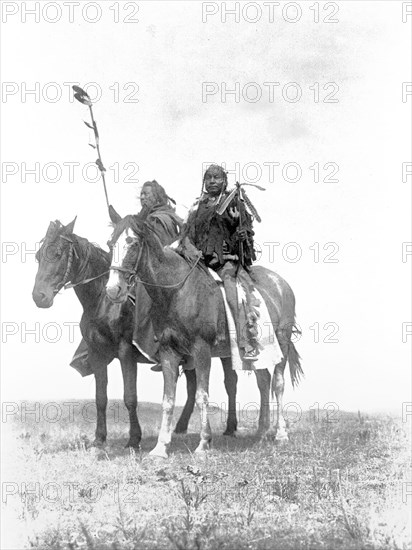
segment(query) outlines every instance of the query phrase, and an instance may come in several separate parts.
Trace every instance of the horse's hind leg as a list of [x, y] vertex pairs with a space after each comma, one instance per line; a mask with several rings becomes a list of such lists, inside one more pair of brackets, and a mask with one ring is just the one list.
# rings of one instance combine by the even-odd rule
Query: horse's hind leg
[[196, 373], [194, 369], [188, 370], [184, 369], [184, 373], [186, 377], [187, 391], [187, 400], [181, 415], [174, 430], [176, 434], [183, 434], [187, 432], [189, 420], [193, 412], [194, 407], [195, 403], [196, 387]]
[[228, 397], [228, 413], [226, 430], [223, 435], [233, 436], [237, 429], [236, 404], [236, 397], [238, 376], [232, 367], [232, 362], [230, 357], [225, 358], [221, 358], [222, 365], [224, 370], [224, 381], [225, 387]]
[[210, 346], [205, 342], [200, 339], [195, 344], [196, 354], [194, 358], [196, 367], [197, 390], [196, 391], [196, 403], [200, 413], [201, 419], [201, 424], [200, 441], [198, 446], [195, 451], [197, 453], [202, 453], [210, 447], [212, 436], [208, 415], [209, 397], [209, 381], [211, 362]]
[[119, 351], [119, 356], [121, 364], [124, 388], [124, 402], [129, 414], [130, 429], [129, 430], [129, 440], [125, 448], [131, 447], [137, 449], [138, 449], [140, 444], [142, 434], [137, 415], [137, 390], [136, 386], [137, 380], [137, 365], [134, 356], [134, 350], [128, 343], [121, 343]]
[[270, 393], [271, 375], [267, 369], [257, 369], [255, 373], [257, 380], [258, 387], [260, 392], [260, 409], [258, 429], [258, 434], [263, 436], [269, 431], [270, 427], [270, 408], [269, 403]]

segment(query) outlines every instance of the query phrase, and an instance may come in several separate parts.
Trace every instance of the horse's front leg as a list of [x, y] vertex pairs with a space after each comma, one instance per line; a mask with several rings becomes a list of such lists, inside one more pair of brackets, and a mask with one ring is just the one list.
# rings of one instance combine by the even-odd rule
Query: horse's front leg
[[209, 381], [211, 362], [211, 354], [210, 347], [206, 342], [202, 341], [196, 343], [195, 346], [196, 351], [194, 357], [196, 368], [197, 389], [196, 392], [196, 403], [200, 413], [201, 419], [200, 441], [198, 446], [195, 451], [197, 453], [203, 453], [209, 449], [212, 437], [212, 434], [208, 415], [209, 397]]
[[135, 358], [135, 354], [132, 346], [126, 342], [121, 342], [119, 349], [119, 357], [121, 364], [124, 388], [124, 402], [129, 414], [130, 427], [129, 434], [129, 440], [125, 448], [131, 447], [137, 449], [139, 448], [142, 435], [141, 429], [137, 415], [137, 390], [136, 386], [137, 378], [137, 366]]
[[95, 395], [97, 414], [97, 422], [95, 435], [95, 439], [92, 445], [99, 447], [103, 446], [107, 437], [106, 412], [108, 399], [107, 398], [107, 385], [108, 381], [107, 372], [107, 363], [91, 351], [89, 354], [89, 361], [95, 375], [96, 391]]
[[[195, 403], [196, 387], [196, 373], [194, 369], [189, 370], [185, 369], [184, 373], [186, 377], [187, 391], [187, 399], [183, 410], [174, 430], [176, 434], [185, 434], [188, 428], [188, 424], [194, 408]], [[187, 361], [193, 362], [192, 357]]]
[[170, 446], [172, 431], [171, 426], [175, 402], [176, 388], [178, 373], [178, 366], [180, 361], [180, 357], [172, 351], [161, 351], [160, 354], [164, 383], [164, 389], [162, 407], [162, 421], [157, 443], [156, 447], [150, 452], [150, 456], [156, 456], [164, 458], [168, 458], [168, 451]]
[[269, 403], [270, 393], [271, 375], [267, 369], [257, 369], [255, 373], [257, 380], [258, 387], [260, 392], [260, 409], [258, 429], [258, 434], [263, 436], [269, 431], [270, 427], [270, 408]]
[[232, 362], [230, 356], [225, 358], [221, 358], [222, 365], [224, 370], [224, 383], [228, 398], [228, 413], [226, 430], [223, 435], [233, 436], [237, 429], [236, 404], [236, 399], [238, 375], [232, 368]]

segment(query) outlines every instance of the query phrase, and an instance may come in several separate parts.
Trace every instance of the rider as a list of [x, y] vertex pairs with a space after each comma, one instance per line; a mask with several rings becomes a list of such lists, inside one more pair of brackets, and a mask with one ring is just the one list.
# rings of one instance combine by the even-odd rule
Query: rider
[[[172, 205], [175, 201], [166, 194], [165, 189], [155, 180], [144, 182], [141, 190], [140, 197], [141, 209], [138, 215], [144, 217], [164, 246], [170, 244], [178, 238], [180, 233], [183, 222]], [[150, 318], [151, 300], [142, 284], [137, 284], [135, 288], [136, 292], [136, 304], [135, 327], [133, 337], [133, 342], [146, 357], [156, 363], [156, 356], [158, 347]], [[87, 343], [82, 339], [70, 364], [84, 377], [93, 373], [87, 362], [88, 352]], [[161, 370], [161, 367], [156, 364], [152, 370]]]
[[[181, 243], [182, 254], [190, 254], [190, 248], [185, 237], [201, 252], [206, 266], [216, 271], [223, 281], [228, 301], [237, 323], [237, 331], [239, 347], [244, 350], [242, 360], [257, 360], [261, 346], [258, 341], [257, 321], [259, 316], [258, 306], [251, 292], [253, 288], [253, 283], [247, 271], [256, 258], [253, 243], [252, 217], [247, 211], [243, 202], [236, 196], [222, 213], [217, 212], [229, 194], [226, 189], [228, 184], [226, 171], [220, 166], [211, 164], [204, 174], [201, 198], [193, 205], [184, 226]], [[242, 296], [238, 296], [239, 286], [243, 291]]]
[[[163, 187], [156, 180], [144, 182], [140, 195], [141, 209], [139, 215], [144, 216], [145, 220], [152, 228], [164, 246], [171, 244], [179, 237], [183, 223], [182, 219], [177, 215], [174, 208], [171, 203], [176, 203], [166, 193]], [[158, 346], [150, 316], [150, 312], [152, 304], [151, 300], [145, 289], [144, 284], [136, 284], [135, 288], [136, 296], [135, 326], [133, 337], [133, 343], [138, 347], [139, 351], [149, 359], [157, 363], [151, 369], [157, 371], [162, 370], [157, 357]]]

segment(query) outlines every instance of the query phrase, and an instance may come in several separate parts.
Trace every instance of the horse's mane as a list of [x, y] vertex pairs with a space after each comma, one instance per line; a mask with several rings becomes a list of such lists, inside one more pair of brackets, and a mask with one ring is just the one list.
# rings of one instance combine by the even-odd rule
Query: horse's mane
[[92, 243], [85, 238], [72, 234], [70, 235], [73, 237], [73, 241], [77, 244], [80, 252], [83, 256], [88, 257], [91, 263], [104, 263], [108, 268], [110, 265], [110, 253], [102, 249], [98, 246]]
[[120, 236], [126, 229], [131, 228], [135, 233], [133, 218], [138, 217], [135, 215], [128, 215], [123, 218], [114, 226], [114, 230], [111, 238], [109, 242], [109, 246], [112, 247], [117, 241]]
[[110, 243], [111, 246], [117, 241], [119, 237], [126, 229], [130, 229], [138, 236], [143, 237], [145, 241], [151, 249], [153, 249], [157, 256], [163, 257], [164, 255], [162, 242], [154, 229], [148, 221], [146, 221], [146, 217], [138, 214], [136, 215], [128, 215], [116, 224]]

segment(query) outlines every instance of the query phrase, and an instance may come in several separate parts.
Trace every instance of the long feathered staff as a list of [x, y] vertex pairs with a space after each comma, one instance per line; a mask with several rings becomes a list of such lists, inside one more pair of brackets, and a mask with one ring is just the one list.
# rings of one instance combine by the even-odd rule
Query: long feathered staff
[[103, 183], [106, 201], [108, 209], [110, 210], [110, 208], [106, 184], [105, 178], [105, 174], [106, 170], [104, 167], [101, 156], [99, 144], [99, 134], [96, 122], [93, 115], [92, 103], [90, 98], [86, 91], [79, 86], [73, 85], [72, 88], [74, 91], [74, 97], [81, 103], [88, 106], [90, 111], [91, 118], [92, 124], [91, 124], [86, 121], [83, 122], [87, 127], [93, 130], [95, 138], [95, 145], [88, 143], [92, 148], [97, 150], [98, 158], [96, 161], [96, 165], [97, 165], [100, 171]]

